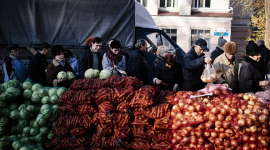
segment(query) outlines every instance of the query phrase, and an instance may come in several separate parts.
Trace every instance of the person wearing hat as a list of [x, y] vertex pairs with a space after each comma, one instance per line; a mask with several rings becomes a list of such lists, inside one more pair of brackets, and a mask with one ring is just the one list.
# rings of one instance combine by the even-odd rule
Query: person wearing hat
[[183, 59], [183, 79], [181, 84], [180, 85], [180, 90], [185, 91], [196, 91], [201, 89], [205, 87], [206, 85], [200, 78], [202, 74], [204, 69], [204, 65], [208, 63], [211, 63], [212, 59], [208, 57], [205, 57], [203, 52], [206, 50], [208, 50], [207, 46], [207, 42], [203, 39], [198, 39], [195, 43], [195, 44], [191, 49], [191, 50], [187, 52]]
[[5, 61], [3, 65], [4, 75], [4, 80], [5, 82], [11, 80], [16, 79], [22, 83], [25, 81], [26, 77], [26, 68], [24, 64], [19, 58], [19, 45], [17, 44], [11, 44], [9, 45], [8, 45], [7, 49], [10, 55], [9, 57], [5, 59]]
[[237, 52], [237, 47], [235, 42], [226, 42], [224, 46], [224, 53], [217, 57], [214, 62], [213, 65], [217, 75], [217, 79], [212, 83], [217, 84], [223, 84], [227, 86], [228, 87], [232, 88], [232, 89], [234, 93], [238, 92], [239, 85], [238, 82], [238, 76], [239, 62], [237, 58], [235, 56], [236, 50]]
[[263, 63], [264, 68], [266, 75], [270, 70], [269, 64], [270, 58], [270, 51], [265, 45], [265, 44], [264, 40], [258, 40], [257, 43], [258, 47], [259, 46], [261, 53], [261, 60]]
[[45, 42], [41, 44], [40, 52], [39, 50], [34, 56], [33, 55], [29, 62], [27, 73], [28, 74], [30, 79], [32, 79], [33, 82], [42, 84], [43, 86], [47, 85], [46, 78], [46, 71], [47, 67], [49, 64], [46, 58], [51, 52], [51, 45], [46, 42]]
[[65, 55], [64, 53], [65, 57], [65, 61], [68, 62], [73, 69], [73, 70], [75, 73], [76, 77], [80, 76], [79, 75], [79, 61], [75, 55], [74, 56], [70, 50], [66, 50], [64, 51]]
[[48, 65], [46, 75], [47, 84], [50, 86], [59, 86], [69, 88], [70, 84], [69, 80], [66, 79], [68, 78], [62, 77], [64, 78], [57, 79], [57, 74], [61, 71], [65, 71], [65, 72], [69, 71], [74, 73], [75, 74], [72, 68], [69, 63], [66, 63], [64, 56], [64, 51], [63, 47], [59, 45], [55, 45], [52, 49], [52, 55], [55, 57], [50, 65]]
[[257, 44], [253, 43], [249, 43], [246, 47], [246, 52], [244, 57], [244, 61], [240, 69], [239, 77], [239, 81], [240, 89], [243, 91], [240, 91], [244, 93], [248, 92], [252, 92], [254, 93], [258, 91], [262, 91], [263, 90], [262, 87], [266, 86], [270, 83], [265, 79], [265, 74], [263, 64], [260, 60], [261, 58], [261, 53], [260, 49]]
[[224, 53], [224, 46], [227, 41], [227, 40], [222, 37], [224, 36], [222, 36], [218, 38], [218, 45], [215, 50], [214, 49], [211, 53], [210, 59], [211, 57], [212, 61], [213, 63], [215, 59], [220, 55]]
[[99, 52], [99, 51], [102, 47], [102, 42], [101, 38], [97, 37], [95, 37], [91, 43], [91, 39], [89, 39], [88, 43], [91, 44], [87, 50], [80, 56], [79, 63], [79, 74], [80, 78], [84, 79], [84, 74], [86, 70], [91, 68], [95, 69], [102, 70], [102, 56]]

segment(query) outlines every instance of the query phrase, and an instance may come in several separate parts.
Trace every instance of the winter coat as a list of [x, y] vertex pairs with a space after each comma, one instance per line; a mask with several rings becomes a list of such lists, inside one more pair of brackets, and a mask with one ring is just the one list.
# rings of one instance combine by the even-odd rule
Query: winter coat
[[268, 70], [268, 66], [270, 57], [270, 52], [268, 48], [264, 45], [260, 45], [259, 47], [261, 52], [261, 57], [260, 61], [264, 62], [263, 63], [265, 74], [267, 74], [270, 70]]
[[44, 55], [39, 52], [33, 56], [32, 57], [29, 62], [27, 73], [28, 74], [30, 79], [32, 79], [33, 82], [42, 84], [43, 85], [47, 85], [46, 80], [46, 74], [45, 70], [46, 70], [48, 65], [49, 65], [45, 55]]
[[157, 57], [154, 61], [153, 66], [153, 72], [154, 72], [158, 64], [162, 63], [164, 61], [161, 57]]
[[235, 57], [232, 63], [228, 60], [224, 52], [223, 54], [222, 54], [216, 58], [213, 64], [213, 66], [215, 70], [217, 75], [217, 79], [212, 83], [217, 84], [221, 84], [226, 83], [228, 84], [230, 88], [232, 88], [234, 93], [238, 92], [238, 88], [239, 86], [238, 82], [238, 78], [239, 62], [237, 58]]
[[25, 81], [26, 77], [26, 69], [24, 63], [18, 58], [11, 55], [9, 55], [11, 56], [5, 59], [5, 63], [3, 65], [4, 76], [4, 80], [5, 82], [11, 80], [15, 79], [21, 82], [22, 84]]
[[206, 83], [202, 82], [200, 78], [203, 72], [205, 63], [204, 60], [204, 54], [198, 56], [195, 51], [194, 46], [193, 46], [189, 52], [184, 56], [183, 61], [183, 79], [181, 84], [180, 85], [180, 90], [185, 91], [196, 91], [201, 89], [205, 87], [206, 85]]
[[[103, 69], [106, 69], [110, 71], [112, 75], [122, 75], [116, 70], [114, 70], [112, 61], [109, 59], [107, 55], [109, 54], [105, 53], [103, 56], [102, 63]], [[123, 57], [121, 61], [116, 64], [119, 70], [127, 71], [126, 70], [126, 66], [125, 57], [123, 54]]]
[[181, 67], [180, 63], [177, 62], [172, 68], [169, 68], [165, 66], [165, 62], [161, 62], [163, 63], [158, 64], [153, 74], [154, 78], [157, 78], [161, 80], [168, 85], [168, 87], [161, 84], [159, 86], [161, 90], [173, 90], [173, 86], [176, 84], [178, 84], [179, 86], [181, 79], [182, 81]]
[[[79, 75], [82, 80], [84, 78], [84, 74], [87, 69], [93, 68], [93, 55], [90, 49], [86, 50], [81, 56], [79, 62]], [[102, 55], [99, 53], [97, 53], [98, 57], [99, 64], [97, 65], [99, 65], [98, 69], [101, 70], [102, 70]]]
[[144, 84], [147, 84], [148, 80], [148, 69], [147, 62], [145, 58], [145, 54], [140, 50], [136, 49], [130, 55], [128, 63], [128, 67], [129, 75], [132, 76], [136, 76], [139, 80], [143, 81]]
[[211, 52], [211, 54], [210, 58], [212, 59], [212, 63], [213, 63], [215, 59], [219, 56], [224, 53], [224, 49], [218, 46], [217, 45], [216, 49]]
[[79, 60], [75, 57], [77, 56], [72, 56], [74, 57], [70, 57], [70, 60], [69, 58], [68, 62], [72, 68], [75, 73], [76, 76], [79, 76]]
[[239, 77], [239, 81], [240, 89], [243, 91], [240, 91], [244, 93], [248, 92], [252, 92], [254, 93], [262, 90], [259, 84], [260, 81], [265, 80], [265, 77], [263, 65], [258, 62], [257, 62], [250, 58], [245, 56], [244, 59], [245, 60], [240, 69]]
[[46, 76], [47, 84], [50, 86], [57, 86], [69, 88], [70, 84], [70, 82], [71, 81], [67, 80], [66, 81], [61, 83], [57, 83], [57, 74], [61, 71], [66, 71], [64, 72], [70, 71], [74, 73], [74, 72], [69, 63], [65, 63], [65, 66], [59, 65], [61, 64], [54, 59], [52, 63], [49, 66], [48, 64]]

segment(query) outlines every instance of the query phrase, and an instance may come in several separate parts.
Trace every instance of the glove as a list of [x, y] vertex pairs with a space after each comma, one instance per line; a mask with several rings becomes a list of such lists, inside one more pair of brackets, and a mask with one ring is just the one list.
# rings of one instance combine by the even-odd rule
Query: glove
[[173, 91], [177, 91], [179, 88], [178, 84], [175, 84], [173, 88]]

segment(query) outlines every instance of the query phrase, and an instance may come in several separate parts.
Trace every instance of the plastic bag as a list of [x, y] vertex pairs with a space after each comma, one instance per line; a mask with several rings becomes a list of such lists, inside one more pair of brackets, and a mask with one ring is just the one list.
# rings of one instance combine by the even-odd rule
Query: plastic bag
[[205, 68], [201, 76], [201, 80], [206, 83], [210, 83], [214, 81], [217, 77], [215, 70], [211, 64], [207, 64], [206, 63]]

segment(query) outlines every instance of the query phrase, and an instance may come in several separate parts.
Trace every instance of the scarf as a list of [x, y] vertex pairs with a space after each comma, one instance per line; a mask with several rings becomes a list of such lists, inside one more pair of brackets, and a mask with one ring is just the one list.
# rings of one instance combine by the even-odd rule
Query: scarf
[[244, 56], [244, 59], [245, 61], [250, 63], [254, 66], [255, 66], [256, 69], [260, 72], [264, 72], [263, 64], [262, 61], [257, 62], [257, 61], [254, 60], [247, 56]]
[[107, 55], [109, 59], [110, 60], [114, 63], [112, 64], [117, 64], [117, 62], [120, 62], [122, 60], [123, 56], [121, 52], [120, 51], [117, 55], [113, 53], [111, 49], [107, 52]]
[[66, 62], [62, 61], [55, 59], [61, 66], [65, 66], [65, 63]]

